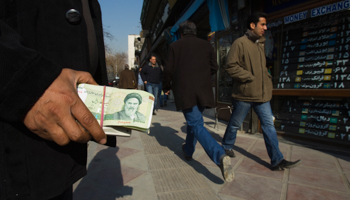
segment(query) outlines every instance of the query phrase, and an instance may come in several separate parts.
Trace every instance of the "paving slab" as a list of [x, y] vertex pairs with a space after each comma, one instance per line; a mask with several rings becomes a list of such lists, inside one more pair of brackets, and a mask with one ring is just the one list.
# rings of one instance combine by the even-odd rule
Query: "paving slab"
[[302, 185], [289, 184], [288, 186], [288, 190], [287, 199], [290, 200], [299, 200], [303, 199], [312, 200], [348, 200], [349, 198], [348, 194], [346, 193], [340, 193], [333, 191], [324, 190], [316, 188], [314, 188]]
[[346, 185], [347, 184], [343, 181], [341, 173], [340, 175], [337, 171], [330, 171], [321, 169], [313, 168], [303, 166], [299, 166], [290, 170], [289, 181], [293, 183], [297, 183], [308, 186], [308, 185], [320, 188], [320, 189], [333, 190], [343, 192], [348, 192], [348, 190]]
[[236, 171], [255, 175], [280, 180], [282, 181], [284, 176], [284, 172], [282, 171], [271, 171], [270, 167], [269, 160], [254, 160], [247, 158], [245, 158], [237, 169]]
[[234, 181], [226, 184], [220, 194], [226, 195], [248, 200], [252, 199], [257, 200], [280, 200], [281, 196], [282, 186], [282, 181], [263, 177], [242, 173], [236, 173]]
[[292, 160], [301, 159], [302, 161], [301, 165], [311, 167], [323, 169], [327, 170], [331, 170], [335, 171], [339, 169], [337, 169], [336, 161], [335, 157], [327, 153], [322, 152], [315, 150], [307, 148], [295, 146], [293, 149], [292, 156]]
[[338, 157], [337, 159], [341, 167], [341, 170], [345, 172], [350, 172], [350, 157], [342, 156], [336, 156]]

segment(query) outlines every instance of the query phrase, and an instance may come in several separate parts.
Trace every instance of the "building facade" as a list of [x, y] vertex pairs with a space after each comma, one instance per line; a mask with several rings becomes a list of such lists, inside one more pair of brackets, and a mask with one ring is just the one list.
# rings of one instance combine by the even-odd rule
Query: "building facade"
[[139, 51], [140, 47], [136, 41], [138, 41], [138, 38], [140, 38], [140, 35], [132, 34], [133, 35], [128, 35], [128, 64], [130, 67], [130, 69], [138, 68], [138, 58], [136, 53], [135, 52], [135, 51]]
[[[216, 51], [219, 70], [213, 81], [217, 106], [216, 110], [231, 105], [231, 94], [233, 81], [224, 70], [227, 54], [234, 40], [243, 35], [246, 30], [245, 26], [247, 17], [254, 11], [261, 11], [267, 13], [268, 30], [265, 35], [266, 39], [265, 50], [267, 61], [267, 66], [273, 77], [274, 90], [271, 103], [272, 111], [276, 118], [275, 126], [279, 133], [287, 135], [329, 143], [344, 144], [350, 144], [350, 110], [349, 106], [350, 88], [350, 66], [349, 62], [350, 24], [350, 0], [303, 0], [285, 1], [265, 0], [261, 1], [243, 0], [194, 0], [190, 1], [174, 0], [145, 0], [143, 6], [141, 17], [141, 22], [143, 30], [141, 37], [145, 39], [140, 55], [140, 63], [145, 62], [151, 54], [156, 55], [161, 65], [166, 61], [167, 46], [178, 38], [178, 24], [185, 20], [190, 19], [197, 25], [198, 32], [197, 36], [210, 41]], [[254, 112], [250, 112], [243, 125], [243, 130], [247, 132], [261, 132], [257, 118]], [[229, 109], [220, 111], [219, 118], [228, 122], [230, 114]]]

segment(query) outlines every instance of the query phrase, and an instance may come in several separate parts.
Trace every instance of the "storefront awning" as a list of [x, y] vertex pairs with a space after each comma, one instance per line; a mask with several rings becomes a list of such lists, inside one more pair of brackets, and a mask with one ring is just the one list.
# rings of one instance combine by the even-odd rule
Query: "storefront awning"
[[208, 6], [210, 14], [209, 15], [209, 22], [211, 27], [211, 31], [213, 32], [228, 29], [230, 25], [229, 23], [229, 19], [228, 4], [227, 0], [194, 0], [193, 2], [181, 17], [174, 25], [170, 31], [172, 36], [172, 42], [173, 42], [179, 39], [180, 35], [178, 34], [179, 24], [188, 19], [206, 2]]
[[206, 0], [195, 0], [191, 5], [181, 17], [173, 26], [170, 32], [173, 38], [172, 42], [173, 41], [175, 41], [179, 39], [179, 35], [177, 34], [176, 33], [179, 28], [179, 24], [188, 19], [195, 13], [198, 9]]
[[211, 30], [211, 32], [215, 32], [217, 31], [229, 29], [230, 25], [229, 21], [228, 2], [227, 0], [207, 0], [207, 2], [209, 9], [210, 13], [209, 15], [209, 19]]

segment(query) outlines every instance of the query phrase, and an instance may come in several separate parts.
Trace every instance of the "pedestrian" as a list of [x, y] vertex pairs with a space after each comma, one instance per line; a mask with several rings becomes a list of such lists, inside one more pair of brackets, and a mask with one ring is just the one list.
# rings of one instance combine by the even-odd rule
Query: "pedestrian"
[[162, 79], [163, 74], [161, 69], [156, 61], [156, 56], [151, 56], [149, 60], [149, 63], [145, 64], [142, 68], [141, 75], [142, 79], [144, 82], [147, 92], [148, 92], [154, 95], [155, 101], [154, 99], [154, 104], [153, 115], [156, 115], [155, 110], [156, 104], [157, 106], [159, 88], [159, 84]]
[[137, 80], [137, 89], [140, 90], [144, 91], [145, 90], [144, 83], [141, 76], [142, 67], [141, 67], [136, 70]]
[[118, 86], [122, 89], [137, 89], [136, 82], [136, 80], [135, 75], [133, 71], [129, 69], [129, 65], [127, 64], [125, 64], [124, 70], [120, 72], [120, 77]]
[[250, 109], [253, 108], [261, 122], [261, 125], [268, 154], [271, 160], [272, 170], [281, 170], [294, 167], [300, 164], [300, 160], [294, 162], [286, 161], [283, 156], [279, 148], [276, 130], [274, 126], [273, 117], [271, 110], [270, 101], [272, 97], [272, 77], [268, 72], [266, 65], [266, 59], [264, 49], [264, 45], [265, 41], [264, 34], [267, 29], [266, 22], [266, 14], [261, 12], [256, 12], [248, 17], [246, 34], [234, 41], [228, 54], [227, 58], [226, 71], [233, 79], [233, 88], [232, 93], [233, 101], [232, 105], [233, 109], [231, 116], [222, 141], [223, 146], [227, 155], [231, 157], [236, 157], [232, 149], [235, 143], [237, 132]]
[[194, 23], [190, 21], [184, 21], [178, 26], [181, 34], [181, 39], [169, 45], [168, 60], [165, 66], [165, 73], [163, 85], [163, 90], [167, 95], [172, 88], [175, 99], [176, 109], [182, 111], [187, 122], [187, 131], [186, 142], [181, 146], [186, 160], [192, 160], [192, 156], [195, 150], [195, 146], [198, 140], [214, 163], [220, 167], [224, 179], [228, 182], [232, 181], [234, 177], [234, 173], [231, 164], [230, 157], [226, 155], [224, 150], [210, 134], [204, 126], [202, 113], [206, 107], [215, 107], [214, 97], [212, 89], [211, 75], [216, 73], [218, 68], [215, 54], [211, 44], [207, 41], [196, 37], [196, 27]]
[[[78, 83], [101, 84], [108, 85], [105, 60], [101, 16], [98, 0], [47, 1], [43, 0], [18, 0], [14, 1], [1, 1], [0, 12], [0, 103], [0, 199], [17, 199], [36, 200], [59, 199], [72, 200], [72, 185], [86, 174], [87, 150], [87, 142], [92, 139], [102, 144], [106, 144], [106, 136], [95, 118], [77, 95], [76, 87]], [[107, 139], [115, 147], [115, 136], [114, 141]]]

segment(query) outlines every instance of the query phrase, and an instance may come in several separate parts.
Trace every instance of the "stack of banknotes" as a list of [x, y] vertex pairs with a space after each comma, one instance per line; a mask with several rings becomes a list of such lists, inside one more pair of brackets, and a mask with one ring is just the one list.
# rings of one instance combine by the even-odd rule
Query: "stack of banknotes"
[[77, 91], [80, 98], [95, 117], [107, 135], [126, 136], [130, 136], [132, 131], [133, 130], [137, 130], [142, 132], [149, 133], [150, 124], [151, 124], [154, 102], [154, 96], [147, 92], [139, 90], [125, 89], [120, 89], [112, 87], [87, 84], [79, 84], [77, 87]]

